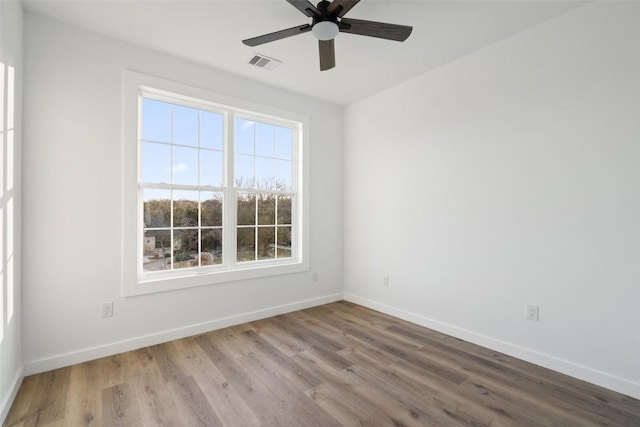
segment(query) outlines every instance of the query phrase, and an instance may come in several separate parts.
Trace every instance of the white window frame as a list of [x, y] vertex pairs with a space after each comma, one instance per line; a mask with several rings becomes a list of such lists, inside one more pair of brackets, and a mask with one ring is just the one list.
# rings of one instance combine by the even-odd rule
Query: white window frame
[[[308, 137], [309, 121], [308, 117], [295, 113], [216, 93], [206, 90], [131, 71], [125, 70], [123, 74], [123, 201], [123, 296], [133, 296], [214, 284], [308, 271], [309, 267], [308, 175], [309, 171]], [[235, 189], [233, 181], [233, 151], [225, 145], [224, 150], [225, 178], [223, 229], [223, 243], [227, 256], [221, 265], [165, 271], [161, 273], [144, 272], [142, 268], [143, 222], [140, 182], [140, 126], [141, 100], [143, 95], [175, 103], [205, 105], [212, 110], [223, 111], [228, 113], [225, 144], [232, 139], [235, 115], [291, 126], [297, 129], [297, 143], [294, 147], [294, 168], [293, 175], [295, 196], [292, 202], [292, 257], [248, 262], [236, 262], [235, 257], [235, 243], [235, 221], [224, 220], [236, 217]]]

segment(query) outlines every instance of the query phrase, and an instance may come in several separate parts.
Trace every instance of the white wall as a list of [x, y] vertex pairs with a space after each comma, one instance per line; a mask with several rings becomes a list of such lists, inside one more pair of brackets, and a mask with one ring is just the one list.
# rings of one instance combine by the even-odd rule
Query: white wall
[[[67, 364], [256, 318], [342, 298], [343, 280], [342, 220], [343, 205], [342, 159], [343, 109], [291, 93], [86, 32], [36, 15], [25, 14], [25, 84], [24, 182], [25, 208], [24, 217], [24, 354], [27, 374]], [[121, 297], [122, 215], [121, 191], [122, 69], [128, 69], [310, 116], [311, 191], [310, 272], [127, 298]], [[99, 318], [99, 306], [102, 301], [114, 301], [114, 318]], [[319, 274], [319, 283], [312, 283], [311, 271]]]
[[[0, 283], [2, 287], [0, 291], [0, 425], [4, 420], [23, 377], [22, 350], [20, 253], [21, 183], [22, 77], [23, 73], [22, 64], [23, 46], [22, 42], [23, 16], [21, 3], [13, 1], [0, 1], [0, 66], [3, 70], [4, 81], [0, 80], [0, 86], [6, 88], [0, 101], [5, 107], [0, 109], [0, 121], [3, 125], [0, 129], [0, 236]], [[9, 77], [9, 68], [13, 69], [13, 83]], [[13, 126], [9, 117], [13, 114]]]
[[[352, 300], [640, 398], [640, 123], [640, 3], [605, 2], [586, 5], [347, 108], [345, 120], [345, 298]], [[540, 322], [525, 320], [527, 303], [540, 305]], [[390, 276], [390, 286], [383, 286], [383, 276]]]

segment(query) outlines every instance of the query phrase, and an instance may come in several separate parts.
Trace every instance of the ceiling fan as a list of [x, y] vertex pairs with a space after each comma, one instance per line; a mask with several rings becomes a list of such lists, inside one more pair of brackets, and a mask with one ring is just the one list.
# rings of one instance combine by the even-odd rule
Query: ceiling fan
[[321, 1], [315, 6], [307, 0], [286, 0], [304, 14], [312, 19], [312, 24], [306, 24], [243, 40], [244, 44], [252, 47], [304, 33], [311, 31], [319, 41], [320, 70], [324, 71], [333, 68], [335, 64], [334, 38], [341, 32], [385, 39], [399, 41], [407, 40], [412, 31], [412, 27], [357, 19], [343, 18], [360, 0], [334, 0], [330, 2], [325, 0]]

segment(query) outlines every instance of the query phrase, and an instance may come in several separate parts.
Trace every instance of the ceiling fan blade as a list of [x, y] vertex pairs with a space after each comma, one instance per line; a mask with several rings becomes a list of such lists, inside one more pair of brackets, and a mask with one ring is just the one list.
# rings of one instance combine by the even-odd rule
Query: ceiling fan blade
[[286, 1], [292, 5], [308, 17], [312, 17], [320, 15], [319, 11], [313, 4], [306, 0], [288, 0]]
[[357, 4], [358, 4], [360, 0], [333, 0], [331, 4], [327, 7], [330, 14], [333, 14], [336, 10], [340, 9], [336, 16], [338, 17], [342, 17]]
[[320, 70], [324, 71], [335, 67], [335, 60], [334, 39], [324, 41], [320, 40], [319, 41]]
[[263, 35], [241, 41], [246, 45], [251, 46], [255, 46], [274, 41], [293, 36], [311, 31], [311, 25], [307, 24], [306, 24], [286, 29]]
[[362, 20], [343, 18], [340, 23], [340, 32], [348, 33], [397, 41], [403, 41], [408, 38], [412, 31], [412, 27], [408, 26]]

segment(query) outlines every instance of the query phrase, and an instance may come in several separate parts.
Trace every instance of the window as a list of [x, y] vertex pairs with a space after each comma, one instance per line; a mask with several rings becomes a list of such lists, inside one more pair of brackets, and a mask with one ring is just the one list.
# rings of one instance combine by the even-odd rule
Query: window
[[[15, 264], [16, 260], [14, 235], [15, 207], [14, 202], [17, 190], [14, 185], [14, 180], [16, 173], [14, 166], [15, 158], [14, 154], [16, 126], [15, 119], [15, 98], [16, 72], [13, 66], [0, 62], [0, 342], [3, 338], [5, 327], [12, 322], [15, 312]], [[2, 299], [6, 296], [6, 300]]]
[[305, 169], [302, 160], [306, 119], [291, 113], [276, 110], [128, 71], [125, 75], [124, 159], [125, 177], [124, 265], [125, 269], [125, 296], [231, 281], [307, 270], [304, 196]]

